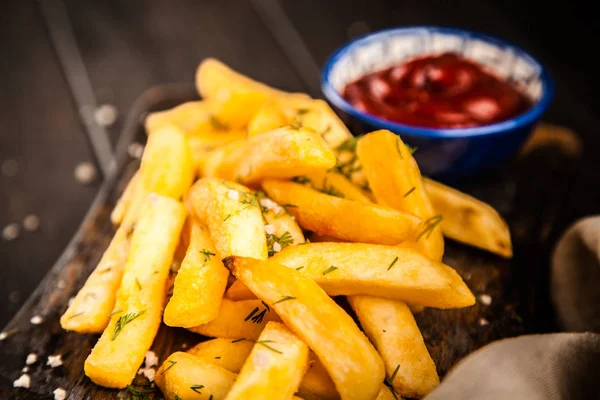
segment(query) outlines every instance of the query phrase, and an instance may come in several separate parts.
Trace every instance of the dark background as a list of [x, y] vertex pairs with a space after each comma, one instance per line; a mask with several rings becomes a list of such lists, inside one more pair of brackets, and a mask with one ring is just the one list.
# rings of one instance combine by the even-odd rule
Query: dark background
[[[0, 228], [12, 222], [22, 223], [24, 216], [32, 213], [39, 216], [41, 224], [37, 232], [23, 231], [15, 241], [0, 240], [0, 327], [6, 324], [59, 256], [78, 226], [98, 190], [101, 180], [90, 186], [78, 184], [73, 176], [74, 166], [83, 161], [96, 162], [80, 116], [81, 105], [75, 101], [52, 43], [38, 2], [30, 0], [4, 2], [0, 20], [0, 162], [15, 158], [20, 168], [14, 177], [0, 176]], [[425, 24], [468, 28], [501, 37], [522, 47], [545, 63], [556, 82], [557, 96], [545, 119], [572, 128], [581, 136], [585, 151], [567, 202], [559, 217], [558, 226], [563, 228], [577, 218], [599, 212], [600, 206], [600, 164], [596, 151], [600, 145], [598, 90], [596, 52], [599, 29], [590, 5], [585, 2], [476, 1], [372, 0], [366, 1], [318, 0], [311, 1], [279, 0], [281, 5], [320, 66], [333, 50], [358, 33], [396, 26]], [[261, 81], [288, 90], [306, 90], [305, 84], [250, 3], [242, 0], [132, 1], [93, 1], [65, 0], [64, 4], [98, 103], [114, 104], [119, 112], [119, 120], [107, 130], [114, 147], [128, 110], [142, 92], [156, 84], [174, 82], [193, 82], [194, 70], [201, 59], [212, 56]]]

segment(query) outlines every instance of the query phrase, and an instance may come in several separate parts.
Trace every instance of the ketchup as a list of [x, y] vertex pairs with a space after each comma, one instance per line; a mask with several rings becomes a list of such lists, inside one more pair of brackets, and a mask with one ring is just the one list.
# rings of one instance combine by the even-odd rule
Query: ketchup
[[384, 70], [368, 74], [349, 84], [344, 88], [343, 96], [358, 109], [385, 119], [413, 126], [440, 128], [461, 128], [485, 125], [507, 120], [524, 112], [532, 106], [532, 101], [509, 83], [484, 70], [482, 66], [455, 53], [445, 53], [440, 55], [425, 56]]

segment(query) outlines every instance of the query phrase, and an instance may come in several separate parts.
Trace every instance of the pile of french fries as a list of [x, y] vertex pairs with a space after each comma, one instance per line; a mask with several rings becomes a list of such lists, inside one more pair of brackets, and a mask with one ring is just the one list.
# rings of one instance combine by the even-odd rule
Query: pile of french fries
[[[117, 230], [103, 257], [61, 319], [61, 326], [68, 331], [102, 334], [85, 363], [85, 373], [94, 383], [109, 388], [124, 388], [132, 383], [154, 339], [161, 322], [213, 338], [185, 352], [173, 352], [156, 371], [156, 382], [167, 399], [391, 399], [423, 397], [439, 384], [438, 374], [412, 313], [420, 307], [455, 308], [473, 306], [475, 297], [454, 269], [442, 263], [445, 236], [510, 258], [510, 236], [505, 222], [490, 206], [436, 182], [422, 178], [411, 151], [398, 136], [384, 130], [354, 138], [326, 103], [303, 94], [284, 93], [247, 78], [216, 60], [206, 59], [197, 69], [196, 86], [202, 99], [149, 115], [146, 121], [148, 138], [140, 167], [129, 183], [111, 214]], [[352, 310], [343, 309], [331, 296], [345, 296]]]

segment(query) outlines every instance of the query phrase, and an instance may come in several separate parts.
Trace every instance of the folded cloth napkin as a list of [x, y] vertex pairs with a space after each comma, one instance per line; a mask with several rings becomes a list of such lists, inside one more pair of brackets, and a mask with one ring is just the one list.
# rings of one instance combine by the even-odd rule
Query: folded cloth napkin
[[600, 216], [583, 219], [576, 223], [565, 232], [558, 242], [552, 257], [551, 276], [551, 294], [560, 327], [572, 333], [560, 333], [523, 336], [494, 342], [473, 353], [455, 366], [437, 389], [425, 397], [426, 400], [458, 399], [467, 400], [483, 399], [490, 400], [566, 400], [585, 399], [600, 400]]

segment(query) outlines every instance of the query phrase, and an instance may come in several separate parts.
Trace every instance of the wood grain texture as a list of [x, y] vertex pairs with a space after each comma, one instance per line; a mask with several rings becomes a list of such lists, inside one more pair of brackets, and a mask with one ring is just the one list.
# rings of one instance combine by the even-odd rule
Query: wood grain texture
[[[507, 261], [481, 251], [448, 241], [444, 263], [455, 267], [475, 294], [488, 294], [493, 298], [490, 306], [479, 303], [472, 307], [459, 310], [441, 310], [427, 309], [415, 317], [442, 378], [456, 362], [472, 351], [494, 340], [539, 330], [539, 323], [531, 318], [536, 314], [536, 291], [547, 282], [541, 261], [535, 258], [543, 250], [553, 226], [554, 217], [566, 193], [556, 188], [566, 188], [575, 159], [551, 142], [538, 144], [498, 174], [479, 177], [463, 189], [492, 204], [508, 219], [514, 241], [515, 259]], [[94, 268], [114, 231], [109, 218], [110, 211], [137, 166], [123, 150], [131, 140], [143, 140], [145, 136], [139, 120], [145, 112], [163, 109], [193, 98], [193, 88], [179, 86], [164, 86], [147, 91], [137, 103], [128, 119], [119, 146], [120, 171], [106, 182], [79, 231], [56, 265], [6, 329], [18, 328], [19, 332], [0, 343], [0, 398], [47, 398], [56, 387], [64, 387], [73, 399], [114, 399], [118, 392], [97, 387], [83, 374], [83, 363], [98, 338], [93, 335], [80, 335], [63, 331], [58, 321], [69, 300], [83, 284], [88, 274]], [[162, 325], [152, 348], [163, 361], [171, 352], [181, 350], [183, 345], [192, 346], [203, 338], [181, 329], [169, 328]], [[19, 377], [26, 357], [30, 352], [38, 353], [40, 361], [30, 367], [32, 390], [12, 389], [12, 382]], [[46, 356], [62, 353], [65, 365], [54, 369], [45, 366]], [[40, 315], [45, 319], [41, 325], [32, 325], [29, 321], [33, 315]], [[489, 325], [480, 325], [481, 317], [489, 321]]]

